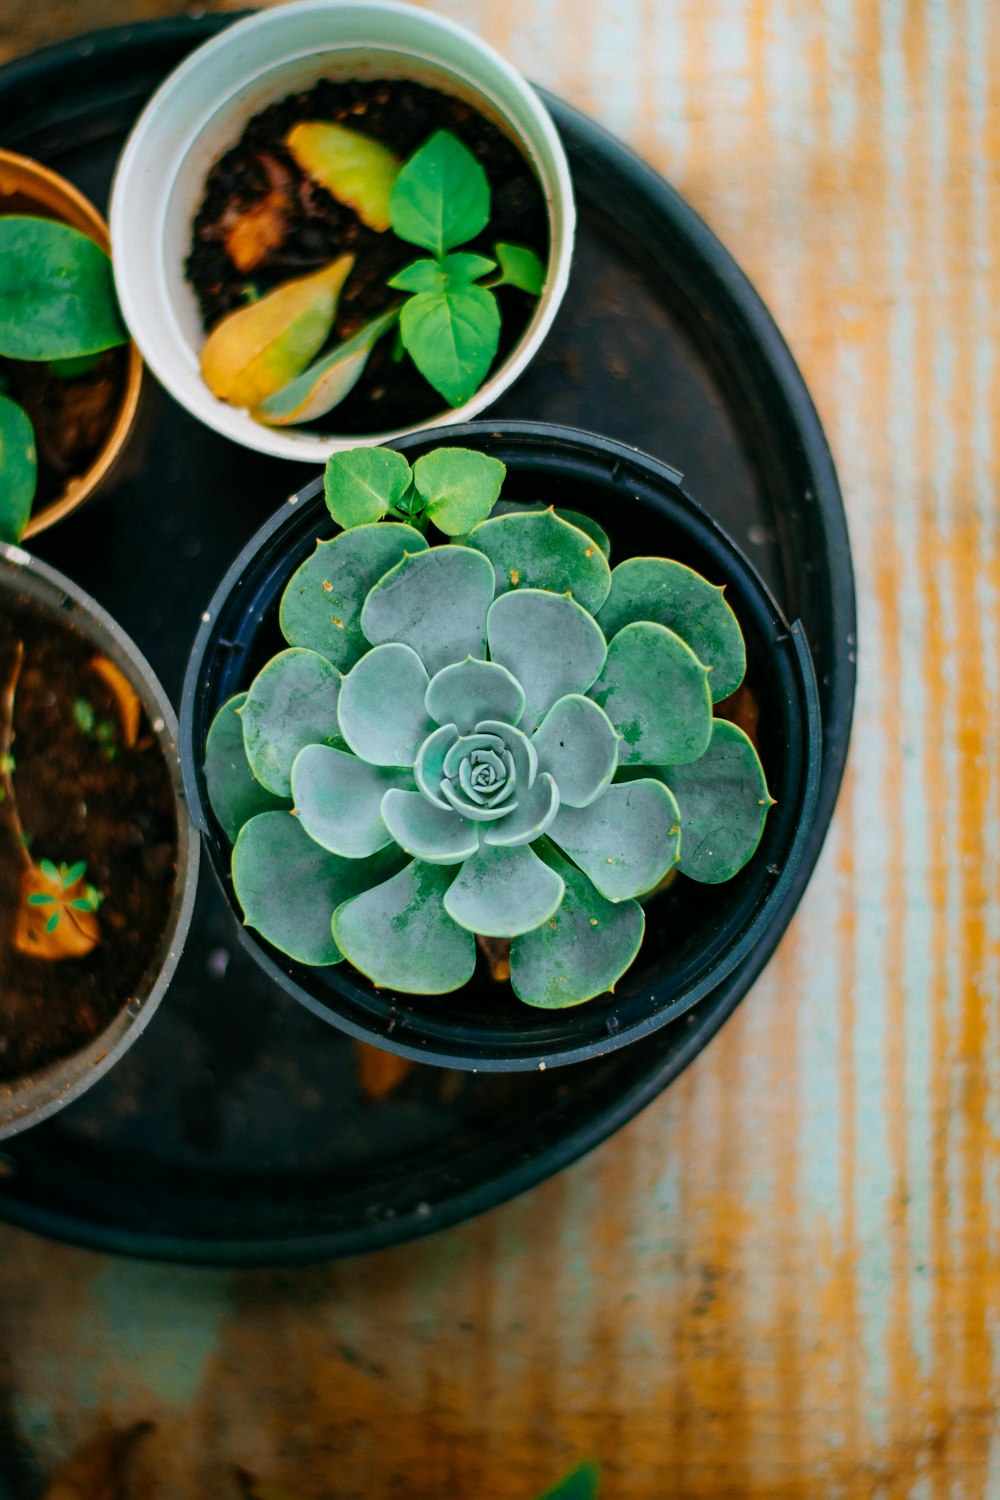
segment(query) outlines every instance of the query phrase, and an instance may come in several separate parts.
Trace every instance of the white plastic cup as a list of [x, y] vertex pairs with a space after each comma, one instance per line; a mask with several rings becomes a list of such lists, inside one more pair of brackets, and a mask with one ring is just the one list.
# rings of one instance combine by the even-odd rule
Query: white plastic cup
[[[153, 374], [180, 404], [217, 432], [249, 448], [297, 461], [321, 462], [338, 449], [390, 441], [412, 431], [468, 421], [494, 402], [529, 365], [551, 326], [568, 284], [576, 219], [568, 161], [551, 117], [535, 91], [499, 54], [463, 28], [439, 16], [393, 0], [298, 0], [240, 21], [193, 52], [154, 93], [129, 136], [115, 175], [109, 217], [116, 282], [124, 319]], [[517, 346], [468, 401], [429, 420], [383, 433], [329, 437], [288, 428], [269, 428], [212, 395], [201, 376], [198, 359], [205, 337], [195, 296], [183, 273], [194, 219], [210, 167], [237, 142], [247, 121], [263, 108], [324, 78], [403, 76], [466, 100], [513, 137], [536, 171], [549, 211], [550, 248], [547, 281], [531, 320]]]

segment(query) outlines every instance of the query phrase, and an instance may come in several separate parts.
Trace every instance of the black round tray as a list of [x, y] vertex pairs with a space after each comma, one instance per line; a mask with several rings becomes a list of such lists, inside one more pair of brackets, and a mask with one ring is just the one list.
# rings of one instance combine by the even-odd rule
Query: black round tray
[[[0, 1218], [95, 1248], [165, 1259], [248, 1265], [353, 1254], [413, 1238], [491, 1207], [557, 1171], [609, 1136], [675, 1079], [739, 1003], [770, 954], [761, 948], [695, 1009], [657, 1034], [598, 1061], [536, 1074], [476, 1075], [416, 1065], [387, 1093], [362, 1086], [357, 1045], [278, 992], [242, 949], [215, 883], [204, 876], [189, 944], [155, 1024], [110, 1075], [62, 1114], [11, 1142], [0, 1159]], [[686, 475], [686, 487], [724, 525], [761, 571], [789, 618], [802, 620], [814, 657], [824, 718], [824, 756], [816, 824], [786, 905], [789, 918], [815, 864], [836, 799], [847, 750], [855, 682], [855, 608], [848, 536], [833, 463], [808, 392], [774, 322], [728, 253], [679, 195], [628, 150], [566, 104], [548, 99], [570, 155], [582, 221], [572, 282], [557, 324], [528, 374], [492, 411], [600, 430], [663, 457]], [[315, 472], [247, 452], [214, 435], [159, 393], [143, 469], [110, 498], [40, 538], [36, 551], [86, 587], [134, 636], [175, 703], [202, 608], [236, 552], [280, 502]], [[124, 136], [152, 89], [191, 49], [234, 18], [205, 16], [112, 28], [45, 50], [0, 69], [0, 145], [51, 163], [102, 205]]]

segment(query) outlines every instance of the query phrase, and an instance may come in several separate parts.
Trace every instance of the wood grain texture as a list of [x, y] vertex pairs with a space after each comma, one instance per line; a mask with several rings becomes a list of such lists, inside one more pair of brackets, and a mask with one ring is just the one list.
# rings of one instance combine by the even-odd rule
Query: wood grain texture
[[[604, 121], [664, 170], [734, 252], [773, 310], [814, 392], [841, 471], [855, 551], [861, 611], [860, 695], [849, 777], [817, 875], [779, 953], [733, 1021], [671, 1091], [614, 1140], [560, 1178], [471, 1225], [366, 1261], [295, 1272], [226, 1275], [116, 1262], [0, 1231], [0, 1380], [11, 1385], [13, 1418], [49, 1466], [104, 1423], [156, 1418], [157, 1496], [214, 1496], [233, 1459], [308, 1497], [524, 1500], [578, 1454], [603, 1457], [609, 1500], [854, 1500], [993, 1500], [1000, 1495], [1000, 983], [998, 416], [1000, 185], [1000, 7], [992, 0], [530, 0], [443, 0], [437, 8], [482, 32], [533, 77]], [[7, 0], [0, 18], [0, 57], [89, 26], [180, 9], [166, 0], [85, 0], [48, 7]]]

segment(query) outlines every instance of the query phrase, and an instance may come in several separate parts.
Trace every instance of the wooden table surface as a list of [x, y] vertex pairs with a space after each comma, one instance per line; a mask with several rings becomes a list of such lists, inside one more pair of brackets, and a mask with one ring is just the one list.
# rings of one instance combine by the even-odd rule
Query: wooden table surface
[[[1000, 1497], [1000, 1032], [998, 532], [998, 246], [1000, 242], [1000, 3], [978, 0], [440, 0], [437, 8], [480, 31], [525, 71], [618, 131], [674, 182], [732, 250], [770, 305], [811, 385], [840, 467], [853, 539], [860, 600], [860, 690], [850, 769], [822, 862], [788, 937], [741, 1010], [678, 1084], [617, 1137], [553, 1182], [465, 1227], [366, 1260], [287, 1272], [211, 1273], [116, 1261], [0, 1230], [0, 1373], [14, 1421], [48, 1471], [102, 1425], [155, 1418], [145, 1494], [187, 1500], [229, 1494], [221, 1476], [235, 1460], [310, 1500], [526, 1500], [579, 1454], [603, 1458], [608, 1500], [824, 1500], [842, 1497]], [[179, 9], [160, 0], [2, 0], [0, 60], [79, 29]]]

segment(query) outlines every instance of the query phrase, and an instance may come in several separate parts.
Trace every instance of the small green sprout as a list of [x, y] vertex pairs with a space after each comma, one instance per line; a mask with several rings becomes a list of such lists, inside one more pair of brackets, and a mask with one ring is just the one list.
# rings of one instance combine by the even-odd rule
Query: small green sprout
[[38, 868], [54, 890], [31, 893], [27, 898], [28, 906], [50, 906], [54, 908], [45, 925], [45, 931], [50, 934], [57, 929], [64, 911], [97, 912], [104, 899], [103, 893], [90, 883], [83, 883], [80, 894], [71, 897], [67, 893], [81, 885], [87, 868], [85, 862], [77, 862], [71, 865], [64, 862], [57, 865], [51, 860], [43, 859], [38, 862]]
[[117, 747], [114, 742], [116, 730], [113, 722], [107, 719], [97, 720], [95, 710], [90, 700], [82, 697], [74, 700], [73, 707], [74, 720], [80, 730], [100, 746], [105, 759], [112, 761], [117, 757]]

